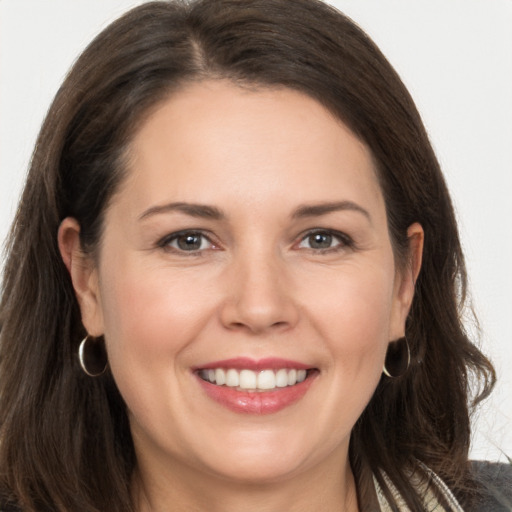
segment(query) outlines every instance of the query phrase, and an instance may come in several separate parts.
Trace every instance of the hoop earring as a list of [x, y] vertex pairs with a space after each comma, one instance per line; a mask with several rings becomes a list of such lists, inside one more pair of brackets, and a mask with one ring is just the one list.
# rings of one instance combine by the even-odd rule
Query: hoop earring
[[383, 367], [383, 373], [390, 378], [397, 378], [403, 376], [409, 368], [411, 359], [409, 346], [407, 338], [405, 336], [395, 341], [389, 343]]
[[102, 343], [96, 341], [88, 343], [94, 339], [92, 336], [87, 335], [80, 343], [78, 351], [78, 356], [80, 365], [84, 373], [91, 377], [99, 377], [107, 370], [108, 363], [104, 347]]

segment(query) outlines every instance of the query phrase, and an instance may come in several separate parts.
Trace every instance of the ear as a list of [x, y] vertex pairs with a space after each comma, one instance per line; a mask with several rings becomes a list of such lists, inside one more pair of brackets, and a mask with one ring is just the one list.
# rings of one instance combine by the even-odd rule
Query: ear
[[422, 226], [418, 223], [414, 223], [407, 229], [408, 243], [408, 253], [406, 265], [396, 273], [394, 295], [392, 318], [390, 329], [390, 341], [394, 341], [404, 336], [406, 320], [414, 297], [415, 284], [421, 268], [424, 239], [424, 232]]
[[80, 226], [77, 220], [68, 216], [61, 222], [58, 232], [58, 245], [62, 259], [69, 272], [74, 290], [81, 310], [82, 322], [89, 335], [97, 337], [103, 334], [103, 320], [100, 296], [98, 282], [98, 274], [96, 265], [92, 258], [83, 252], [80, 241]]

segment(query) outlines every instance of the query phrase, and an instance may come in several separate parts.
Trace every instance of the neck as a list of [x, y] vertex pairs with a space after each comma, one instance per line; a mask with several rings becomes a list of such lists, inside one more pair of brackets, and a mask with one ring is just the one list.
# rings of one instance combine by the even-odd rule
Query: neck
[[227, 480], [210, 474], [200, 473], [189, 467], [180, 467], [179, 478], [174, 470], [171, 475], [161, 471], [155, 473], [146, 471], [139, 466], [134, 476], [133, 485], [134, 500], [137, 512], [162, 512], [170, 510], [188, 510], [196, 512], [264, 512], [308, 512], [312, 510], [321, 510], [325, 512], [358, 512], [356, 486], [349, 462], [341, 464], [336, 464], [331, 467], [313, 468], [308, 471], [280, 481], [259, 483]]

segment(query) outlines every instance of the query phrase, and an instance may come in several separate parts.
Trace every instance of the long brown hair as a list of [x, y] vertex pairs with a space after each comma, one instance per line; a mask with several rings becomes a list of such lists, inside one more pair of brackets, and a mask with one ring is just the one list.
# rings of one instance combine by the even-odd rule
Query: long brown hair
[[386, 203], [390, 235], [399, 264], [406, 265], [407, 227], [418, 221], [426, 232], [423, 263], [406, 329], [412, 356], [411, 368], [401, 379], [382, 378], [373, 397], [352, 431], [350, 455], [362, 494], [368, 469], [381, 479], [379, 469], [385, 471], [413, 510], [421, 510], [421, 500], [408, 478], [418, 459], [435, 471], [462, 500], [464, 491], [470, 433], [469, 406], [471, 384], [478, 383], [475, 402], [488, 394], [496, 378], [491, 365], [468, 338], [461, 320], [466, 298], [466, 272], [450, 196], [419, 115], [399, 77], [372, 41], [347, 17], [317, 0], [252, 0], [201, 0], [192, 2], [152, 2], [134, 9], [105, 29], [81, 55], [58, 92], [39, 134], [25, 188], [8, 243], [0, 310], [0, 487], [5, 499], [20, 503], [26, 511], [59, 510], [127, 512], [133, 510], [129, 483], [136, 462], [125, 407], [110, 373], [92, 380], [81, 371], [77, 358], [77, 346], [85, 333], [71, 283], [57, 247], [57, 231], [61, 220], [70, 215], [80, 222], [82, 248], [93, 254], [101, 237], [103, 215], [124, 174], [124, 158], [133, 135], [147, 114], [175, 90], [197, 80], [221, 78], [256, 87], [286, 87], [303, 92], [320, 102], [349, 127], [372, 151]]

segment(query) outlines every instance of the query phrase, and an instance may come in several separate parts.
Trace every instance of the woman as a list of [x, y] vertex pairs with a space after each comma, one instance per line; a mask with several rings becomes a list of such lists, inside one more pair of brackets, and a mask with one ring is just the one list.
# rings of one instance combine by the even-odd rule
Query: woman
[[132, 10], [100, 34], [83, 53], [63, 84], [43, 125], [10, 241], [1, 308], [1, 486], [5, 504], [29, 511], [288, 510], [460, 510], [477, 506], [482, 493], [466, 459], [469, 442], [468, 395], [470, 378], [482, 384], [475, 403], [489, 394], [495, 378], [492, 366], [465, 335], [460, 316], [465, 296], [465, 269], [449, 194], [414, 104], [395, 72], [369, 38], [337, 11], [313, 0], [269, 0], [255, 1], [221, 0], [184, 4], [157, 2]]

